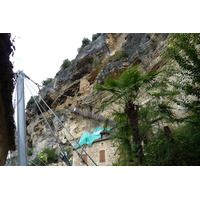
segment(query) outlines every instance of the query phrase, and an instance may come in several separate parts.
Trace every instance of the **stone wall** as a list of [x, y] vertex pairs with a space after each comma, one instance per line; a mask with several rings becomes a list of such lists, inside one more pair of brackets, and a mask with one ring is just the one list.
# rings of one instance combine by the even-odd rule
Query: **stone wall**
[[[92, 146], [85, 145], [84, 148], [89, 155], [95, 162], [97, 165], [102, 166], [112, 166], [112, 164], [116, 162], [117, 157], [115, 154], [116, 149], [117, 148], [113, 147], [111, 140], [107, 139], [99, 139], [92, 144]], [[83, 162], [75, 151], [73, 151], [73, 165], [76, 166], [85, 166], [87, 165]], [[87, 157], [86, 160], [88, 165], [90, 166], [94, 166], [94, 164], [86, 154], [79, 147], [78, 151], [83, 157], [83, 158]], [[100, 151], [105, 151], [105, 161], [100, 162]]]

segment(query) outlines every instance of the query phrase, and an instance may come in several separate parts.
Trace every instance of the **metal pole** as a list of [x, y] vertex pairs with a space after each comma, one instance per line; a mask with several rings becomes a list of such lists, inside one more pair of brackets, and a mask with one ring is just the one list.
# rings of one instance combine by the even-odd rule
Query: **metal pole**
[[27, 161], [26, 142], [26, 128], [25, 113], [25, 109], [24, 90], [24, 75], [23, 71], [18, 71], [17, 74], [18, 74], [17, 81], [17, 105], [18, 103], [17, 110], [17, 125], [18, 143], [18, 165], [21, 166], [27, 166]]

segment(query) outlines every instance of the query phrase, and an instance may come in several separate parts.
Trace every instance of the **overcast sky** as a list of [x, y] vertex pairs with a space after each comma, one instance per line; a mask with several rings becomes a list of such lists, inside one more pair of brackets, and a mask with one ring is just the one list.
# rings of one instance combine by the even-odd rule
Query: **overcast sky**
[[20, 34], [13, 33], [11, 37], [16, 37], [14, 44], [16, 48], [13, 58], [11, 58], [14, 66], [14, 71], [22, 70], [35, 81], [40, 83], [44, 80], [49, 77], [54, 78], [56, 72], [58, 72], [61, 65], [63, 61], [67, 58], [71, 60], [75, 58], [77, 54], [77, 49], [81, 46], [83, 37], [87, 37], [91, 40], [93, 33], [83, 33], [85, 32], [80, 33], [76, 32], [77, 33], [67, 33], [57, 32], [59, 33], [51, 32], [35, 32], [31, 34], [29, 33], [18, 33]]
[[[162, 5], [159, 0], [147, 1], [149, 0], [133, 2], [132, 0], [118, 1], [109, 1], [105, 0], [95, 2], [91, 0], [80, 1], [82, 0], [66, 1], [62, 0], [52, 1], [43, 0], [27, 1], [23, 0], [17, 1], [12, 0], [12, 4], [10, 1], [5, 1], [4, 6], [1, 12], [3, 24], [1, 22], [1, 27], [5, 27], [3, 32], [11, 32], [16, 37], [15, 42], [16, 50], [12, 59], [14, 66], [14, 71], [22, 70], [36, 82], [40, 83], [47, 78], [53, 78], [58, 71], [64, 59], [74, 59], [77, 54], [77, 48], [79, 48], [84, 37], [91, 39], [92, 34], [99, 32], [124, 32], [122, 33], [131, 32], [138, 33], [147, 32], [186, 32], [191, 32], [193, 27], [199, 27], [194, 19], [199, 19], [199, 7], [193, 4], [189, 5], [183, 2], [180, 9], [180, 3], [173, 0], [170, 0]], [[193, 16], [191, 21], [188, 16]], [[192, 10], [192, 13], [187, 13]], [[182, 16], [177, 18], [175, 16]]]

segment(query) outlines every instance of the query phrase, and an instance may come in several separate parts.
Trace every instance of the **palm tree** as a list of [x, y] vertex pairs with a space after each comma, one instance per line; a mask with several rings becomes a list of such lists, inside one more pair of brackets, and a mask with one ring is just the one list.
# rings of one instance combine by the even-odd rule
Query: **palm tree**
[[141, 71], [139, 66], [134, 66], [129, 68], [121, 74], [121, 76], [116, 80], [109, 78], [106, 80], [104, 85], [98, 85], [97, 84], [96, 89], [103, 91], [107, 91], [112, 94], [110, 98], [106, 101], [102, 103], [102, 107], [106, 107], [105, 106], [110, 104], [115, 103], [122, 105], [125, 113], [127, 115], [130, 126], [131, 127], [132, 137], [133, 142], [136, 146], [138, 154], [139, 162], [142, 163], [143, 155], [140, 136], [139, 131], [138, 114], [141, 103], [140, 102], [141, 93], [147, 95], [150, 90], [158, 85], [155, 81], [155, 77], [161, 72], [159, 71], [152, 72], [146, 73], [146, 74]]

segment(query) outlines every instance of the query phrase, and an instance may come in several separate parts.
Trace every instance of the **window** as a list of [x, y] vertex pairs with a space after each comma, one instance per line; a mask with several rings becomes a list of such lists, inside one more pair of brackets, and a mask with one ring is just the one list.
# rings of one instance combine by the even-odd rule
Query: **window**
[[99, 162], [105, 162], [105, 150], [101, 150], [100, 152], [99, 150]]

